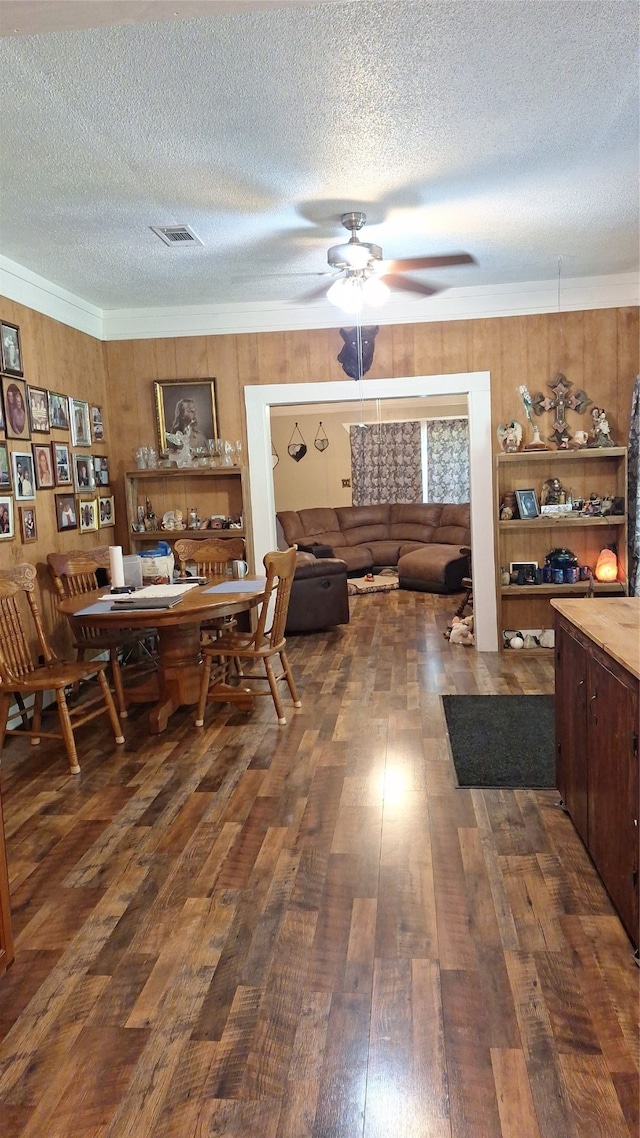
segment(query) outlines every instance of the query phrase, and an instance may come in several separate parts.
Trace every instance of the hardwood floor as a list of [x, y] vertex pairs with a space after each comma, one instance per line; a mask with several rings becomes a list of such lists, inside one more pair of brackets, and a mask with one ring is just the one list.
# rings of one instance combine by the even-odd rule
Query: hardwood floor
[[51, 742], [34, 749], [13, 739], [2, 754], [2, 779], [17, 959], [0, 984], [0, 1134], [5, 1138], [470, 1138], [627, 1138], [638, 1135], [638, 976], [629, 942], [576, 832], [551, 792], [457, 790], [447, 750], [440, 693], [545, 693], [554, 690], [551, 661], [511, 656], [505, 659], [450, 645], [441, 635], [458, 600], [400, 591], [352, 598], [352, 623], [324, 634], [289, 638], [290, 656], [304, 706], [279, 729], [271, 703], [263, 699], [250, 719], [225, 706], [207, 708], [204, 731], [193, 728], [194, 710], [176, 713], [165, 735], [148, 737], [144, 707], [131, 709], [125, 749], [110, 742], [106, 725], [84, 729], [78, 738], [82, 774], [74, 779]]

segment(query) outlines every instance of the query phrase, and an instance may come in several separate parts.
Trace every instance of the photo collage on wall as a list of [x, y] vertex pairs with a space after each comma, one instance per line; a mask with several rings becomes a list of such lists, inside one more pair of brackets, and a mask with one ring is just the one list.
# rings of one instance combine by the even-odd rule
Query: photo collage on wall
[[24, 368], [20, 330], [17, 325], [0, 319], [0, 540], [19, 539], [23, 544], [38, 541], [38, 527], [46, 510], [55, 516], [57, 531], [78, 530], [81, 534], [115, 526], [114, 498], [111, 492], [108, 454], [94, 454], [94, 443], [102, 448], [106, 442], [102, 407], [82, 400], [29, 383]]

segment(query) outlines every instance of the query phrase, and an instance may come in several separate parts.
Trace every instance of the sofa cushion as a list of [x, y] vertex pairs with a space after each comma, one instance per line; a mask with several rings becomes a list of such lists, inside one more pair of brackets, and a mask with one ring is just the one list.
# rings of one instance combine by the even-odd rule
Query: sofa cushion
[[443, 505], [439, 503], [401, 503], [391, 505], [390, 512], [389, 537], [400, 541], [431, 542], [434, 538], [434, 534], [440, 522], [443, 509]]
[[443, 506], [439, 525], [434, 534], [432, 540], [437, 543], [464, 546], [469, 546], [471, 541], [470, 522], [470, 504], [464, 504], [456, 505], [451, 504]]
[[366, 544], [372, 558], [373, 564], [377, 566], [393, 566], [397, 565], [400, 552], [400, 543], [397, 541], [368, 541]]
[[369, 548], [364, 545], [358, 545], [354, 546], [341, 546], [334, 549], [334, 556], [343, 560], [346, 562], [349, 574], [358, 571], [367, 571], [373, 568], [373, 557]]
[[385, 504], [378, 505], [336, 508], [336, 513], [343, 537], [343, 542], [349, 546], [367, 544], [372, 541], [388, 539], [389, 533], [389, 505]]
[[461, 587], [462, 578], [468, 573], [468, 558], [449, 544], [431, 543], [400, 557], [398, 564], [398, 574], [400, 586], [420, 590], [439, 592], [458, 591]]

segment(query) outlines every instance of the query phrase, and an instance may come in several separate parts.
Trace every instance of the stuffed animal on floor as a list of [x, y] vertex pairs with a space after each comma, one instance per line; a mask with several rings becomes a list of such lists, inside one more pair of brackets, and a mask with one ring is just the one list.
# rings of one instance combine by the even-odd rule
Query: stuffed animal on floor
[[475, 645], [475, 639], [473, 631], [473, 627], [474, 617], [471, 615], [464, 618], [453, 617], [452, 624], [448, 632], [448, 638], [452, 644], [461, 644], [467, 646], [471, 646]]

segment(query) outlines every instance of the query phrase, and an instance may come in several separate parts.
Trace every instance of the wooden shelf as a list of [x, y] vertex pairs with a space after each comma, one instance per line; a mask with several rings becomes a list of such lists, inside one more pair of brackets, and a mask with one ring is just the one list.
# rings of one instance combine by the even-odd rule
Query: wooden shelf
[[160, 540], [164, 540], [170, 543], [182, 539], [205, 540], [209, 539], [222, 540], [245, 537], [245, 530], [236, 528], [230, 529], [210, 529], [203, 530], [186, 529], [179, 531], [171, 531], [160, 529], [154, 531], [132, 532], [130, 538], [132, 542], [146, 542]]
[[125, 472], [125, 478], [131, 480], [176, 479], [195, 478], [242, 477], [243, 468], [239, 466], [217, 467], [182, 467], [173, 466], [165, 468], [159, 467], [151, 469], [142, 469]]
[[[501, 586], [500, 592], [502, 596], [546, 595], [550, 596], [573, 595], [582, 595], [588, 593], [591, 582], [587, 581], [582, 581], [572, 584], [541, 584]], [[626, 587], [624, 582], [617, 581], [615, 582], [593, 582], [592, 586], [594, 593], [600, 594], [607, 593], [625, 595]]]
[[498, 528], [508, 532], [512, 532], [518, 529], [524, 529], [528, 530], [553, 528], [559, 526], [570, 527], [621, 526], [626, 525], [626, 517], [618, 515], [575, 517], [568, 515], [547, 515], [532, 519], [517, 519], [498, 522]]
[[498, 463], [520, 463], [532, 461], [537, 462], [551, 461], [553, 463], [580, 460], [590, 460], [600, 458], [605, 458], [617, 456], [621, 457], [626, 455], [626, 447], [585, 447], [571, 450], [521, 451], [496, 455]]

